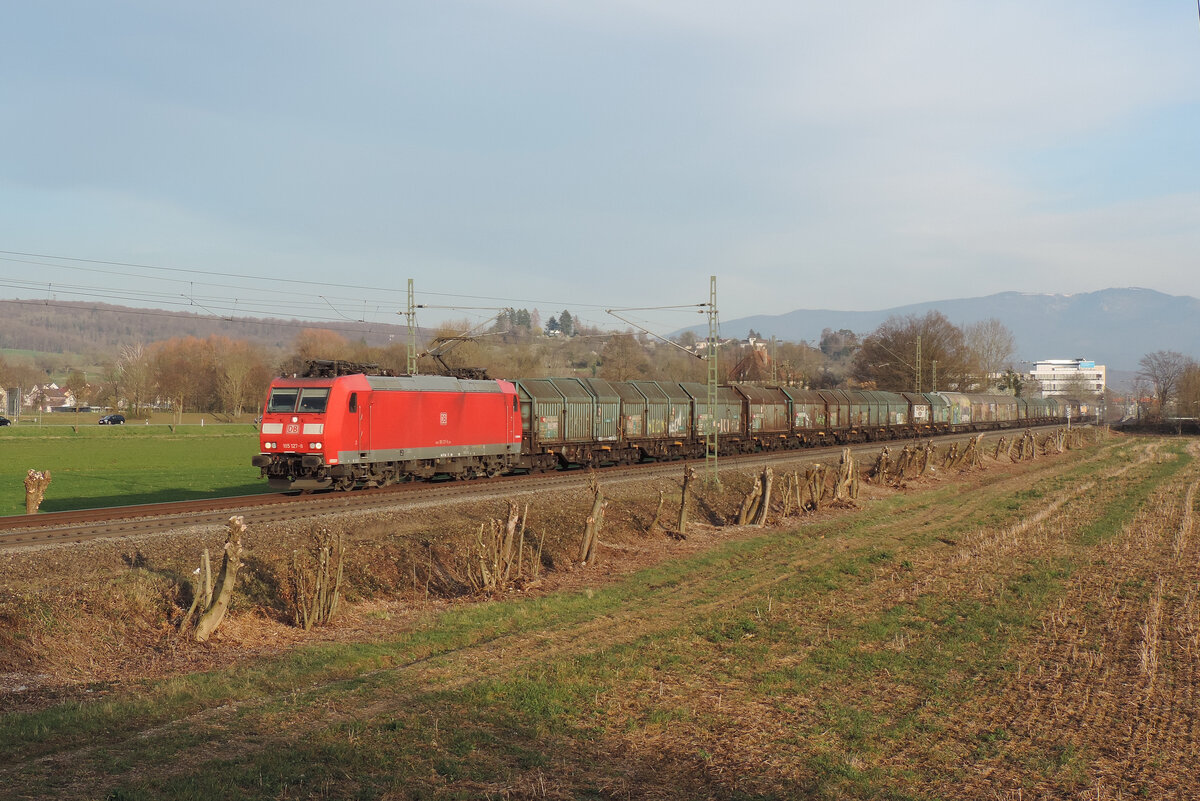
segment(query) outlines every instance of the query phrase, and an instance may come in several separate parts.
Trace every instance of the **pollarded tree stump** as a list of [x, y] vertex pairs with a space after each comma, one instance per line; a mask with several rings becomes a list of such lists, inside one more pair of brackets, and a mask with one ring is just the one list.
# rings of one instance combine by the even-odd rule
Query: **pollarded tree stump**
[[870, 473], [870, 478], [878, 480], [885, 481], [891, 468], [890, 451], [887, 446], [883, 446], [878, 456], [875, 464]]
[[243, 549], [240, 536], [247, 530], [243, 516], [232, 516], [227, 523], [227, 540], [225, 545], [222, 566], [216, 582], [216, 596], [202, 613], [197, 623], [194, 637], [197, 642], [205, 642], [221, 623], [232, 598], [238, 571], [242, 565], [241, 560]]
[[25, 500], [27, 514], [36, 514], [43, 500], [47, 489], [52, 479], [50, 471], [41, 471], [30, 469], [24, 482], [26, 493]]
[[892, 468], [891, 482], [894, 486], [902, 483], [911, 466], [915, 461], [915, 449], [909, 445], [905, 445]]
[[739, 509], [737, 524], [740, 526], [751, 522], [755, 507], [762, 494], [763, 485], [761, 476], [756, 476], [752, 487], [750, 491], [744, 499]]
[[603, 524], [603, 517], [607, 502], [604, 497], [598, 480], [594, 472], [589, 477], [589, 487], [593, 494], [593, 504], [591, 512], [585, 522], [585, 529], [581, 543], [579, 559], [580, 564], [585, 566], [596, 561], [597, 553], [597, 544]]
[[772, 493], [774, 478], [774, 473], [773, 468], [768, 466], [764, 471], [761, 478], [762, 486], [762, 493], [755, 511], [754, 518], [754, 524], [759, 527], [765, 526], [767, 522]]
[[854, 502], [858, 495], [859, 483], [858, 468], [849, 448], [843, 448], [839, 469], [834, 488], [834, 502], [839, 505], [846, 506], [855, 506]]
[[806, 469], [805, 483], [807, 492], [807, 499], [803, 507], [807, 511], [818, 511], [822, 500], [826, 493], [826, 467], [823, 463], [809, 465]]
[[682, 540], [686, 538], [688, 496], [691, 488], [691, 485], [695, 478], [695, 469], [688, 465], [685, 469], [681, 494], [681, 503], [678, 524], [679, 536]]
[[937, 456], [937, 445], [928, 440], [922, 452], [922, 463], [920, 471], [920, 475], [925, 476], [929, 470], [934, 468], [935, 463]]

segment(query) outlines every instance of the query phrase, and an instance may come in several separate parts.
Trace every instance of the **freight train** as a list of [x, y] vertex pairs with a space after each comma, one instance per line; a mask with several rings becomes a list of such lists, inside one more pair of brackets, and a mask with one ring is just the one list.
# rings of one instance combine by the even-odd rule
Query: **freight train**
[[704, 457], [709, 434], [715, 429], [721, 455], [1061, 423], [1072, 418], [1070, 407], [1056, 399], [948, 392], [910, 393], [844, 390], [807, 390], [790, 387], [731, 384], [718, 387], [715, 403], [710, 403], [707, 384], [651, 381], [611, 381], [595, 378], [540, 378], [512, 380], [474, 380], [451, 377], [357, 374], [275, 379], [270, 385], [260, 425], [260, 452], [251, 459], [272, 487], [281, 490], [347, 489], [382, 486], [410, 479], [491, 477], [497, 474]]

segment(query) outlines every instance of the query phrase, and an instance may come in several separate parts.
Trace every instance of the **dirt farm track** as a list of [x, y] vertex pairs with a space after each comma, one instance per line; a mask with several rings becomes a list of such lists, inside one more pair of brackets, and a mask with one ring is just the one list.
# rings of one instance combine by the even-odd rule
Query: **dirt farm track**
[[[202, 549], [219, 555], [224, 536], [216, 526], [23, 551], [0, 550], [0, 798], [868, 798], [1093, 799], [1200, 798], [1200, 538], [1194, 524], [1200, 445], [1191, 439], [1097, 435], [1073, 447], [1014, 462], [985, 438], [981, 463], [863, 481], [856, 501], [800, 512], [774, 503], [763, 527], [734, 524], [757, 470], [726, 470], [720, 489], [702, 486], [691, 499], [686, 537], [677, 533], [681, 474], [599, 481], [608, 502], [596, 556], [584, 566], [577, 557], [593, 496], [581, 485], [433, 505], [401, 514], [379, 509], [251, 527], [231, 614], [208, 643], [195, 643], [177, 630]], [[307, 631], [294, 624], [291, 575], [318, 538], [345, 538], [344, 603], [330, 624]], [[504, 520], [511, 500], [526, 514], [521, 565], [502, 589], [480, 590], [474, 578], [491, 520]], [[774, 466], [777, 494], [789, 467]]]

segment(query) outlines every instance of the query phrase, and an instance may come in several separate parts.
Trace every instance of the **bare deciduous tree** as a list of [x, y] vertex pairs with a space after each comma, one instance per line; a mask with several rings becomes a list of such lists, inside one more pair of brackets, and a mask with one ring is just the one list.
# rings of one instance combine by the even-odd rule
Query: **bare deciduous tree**
[[77, 410], [81, 406], [87, 406], [90, 402], [90, 386], [86, 376], [82, 371], [75, 369], [70, 372], [64, 383], [63, 387], [71, 397]]
[[1059, 393], [1067, 398], [1092, 404], [1099, 396], [1093, 385], [1081, 374], [1074, 374], [1066, 377], [1059, 382]]
[[35, 385], [45, 380], [47, 376], [44, 372], [40, 371], [31, 364], [22, 360], [13, 359], [9, 362], [0, 356], [0, 388], [9, 389], [21, 388], [27, 391]]
[[210, 408], [215, 396], [215, 367], [210, 343], [195, 337], [183, 337], [156, 343], [153, 348], [153, 363], [157, 386], [163, 396], [170, 399], [176, 425], [180, 422], [186, 405], [190, 404], [194, 408]]
[[[932, 311], [923, 316], [891, 317], [863, 341], [854, 358], [852, 372], [857, 381], [874, 382], [878, 389], [903, 392], [915, 388], [919, 366], [922, 392], [932, 388], [932, 362], [937, 361], [937, 389], [960, 389], [970, 383], [966, 366], [963, 332], [939, 312]], [[921, 359], [917, 360], [917, 337], [920, 341]]]
[[599, 373], [601, 377], [621, 381], [645, 378], [650, 365], [644, 348], [631, 333], [620, 333], [612, 336], [601, 352], [601, 364]]
[[1138, 376], [1148, 381], [1153, 388], [1155, 406], [1153, 416], [1161, 418], [1175, 398], [1177, 388], [1185, 370], [1193, 361], [1179, 352], [1162, 350], [1147, 354], [1140, 359]]
[[213, 351], [217, 394], [224, 410], [234, 415], [240, 415], [244, 407], [260, 403], [270, 378], [266, 361], [259, 349], [248, 342], [231, 340], [225, 337], [211, 337], [209, 341]]
[[964, 327], [964, 339], [968, 364], [974, 383], [980, 390], [991, 391], [995, 385], [995, 381], [991, 378], [1000, 374], [1009, 365], [1015, 350], [1015, 341], [1012, 333], [999, 319], [990, 318]]
[[132, 413], [136, 415], [143, 407], [149, 405], [153, 397], [154, 373], [149, 352], [141, 343], [127, 345], [122, 348], [116, 365], [115, 376], [115, 401], [125, 400]]
[[1177, 390], [1177, 411], [1180, 416], [1200, 418], [1200, 366], [1192, 361], [1185, 368], [1180, 378]]
[[339, 333], [325, 329], [304, 329], [296, 337], [294, 344], [297, 355], [303, 360], [314, 359], [350, 359], [350, 345], [346, 338]]
[[776, 364], [776, 377], [779, 382], [790, 385], [812, 385], [820, 374], [826, 356], [819, 350], [804, 343], [781, 342], [776, 345], [774, 357]]

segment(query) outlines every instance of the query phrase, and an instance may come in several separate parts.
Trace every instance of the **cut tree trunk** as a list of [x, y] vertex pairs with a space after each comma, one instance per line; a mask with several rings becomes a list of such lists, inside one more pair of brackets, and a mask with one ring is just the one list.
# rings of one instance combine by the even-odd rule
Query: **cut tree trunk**
[[195, 638], [198, 642], [205, 642], [222, 622], [232, 597], [238, 571], [242, 565], [240, 559], [242, 552], [241, 536], [247, 529], [242, 516], [234, 516], [229, 519], [227, 537], [221, 569], [217, 579], [217, 593], [211, 604], [201, 615], [196, 627]]
[[761, 497], [762, 489], [762, 480], [760, 476], [756, 476], [752, 487], [750, 491], [744, 499], [739, 509], [738, 520], [738, 526], [745, 525], [752, 519], [752, 514], [754, 510], [756, 501]]
[[584, 565], [594, 562], [596, 557], [596, 546], [603, 521], [603, 514], [605, 503], [599, 483], [594, 475], [588, 480], [594, 495], [593, 507], [585, 523], [585, 528], [582, 540], [579, 561]]
[[25, 493], [26, 514], [36, 514], [43, 500], [47, 489], [52, 479], [50, 471], [41, 471], [30, 469], [24, 481]]
[[845, 505], [852, 505], [858, 493], [858, 472], [856, 463], [849, 448], [843, 448], [841, 460], [839, 466], [839, 472], [834, 489], [834, 502]]
[[755, 520], [755, 526], [762, 527], [766, 525], [769, 511], [774, 477], [773, 467], [767, 467], [764, 471], [762, 478], [763, 489], [761, 498], [756, 511]]
[[681, 503], [679, 515], [679, 534], [681, 538], [686, 538], [687, 514], [687, 505], [689, 492], [693, 481], [695, 477], [695, 469], [688, 465], [685, 469], [681, 495]]

